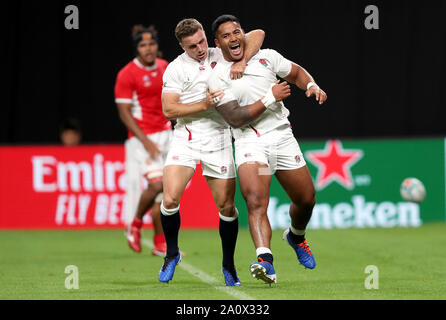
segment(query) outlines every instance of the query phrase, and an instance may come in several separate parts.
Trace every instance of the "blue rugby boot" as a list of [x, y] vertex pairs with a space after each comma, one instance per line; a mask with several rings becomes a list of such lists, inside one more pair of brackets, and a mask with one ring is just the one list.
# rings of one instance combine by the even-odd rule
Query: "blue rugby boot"
[[250, 269], [251, 275], [255, 278], [259, 280], [262, 280], [267, 284], [271, 285], [271, 283], [277, 283], [277, 277], [274, 268], [272, 264], [266, 261], [263, 261], [260, 257], [259, 262], [255, 262], [251, 264]]
[[160, 270], [159, 275], [159, 281], [164, 282], [169, 282], [173, 277], [175, 270], [176, 266], [181, 260], [181, 253], [178, 253], [178, 255], [174, 257], [166, 257], [165, 256], [163, 265]]
[[289, 236], [290, 231], [288, 228], [283, 234], [283, 240], [286, 240], [291, 247], [295, 250], [298, 260], [304, 267], [310, 269], [314, 269], [316, 265], [315, 259], [313, 254], [308, 245], [307, 240], [304, 240], [303, 242], [296, 244], [291, 240], [290, 235]]
[[234, 267], [233, 273], [227, 269], [223, 267], [222, 268], [222, 273], [223, 273], [226, 285], [227, 286], [241, 286], [241, 283], [239, 279], [236, 271]]

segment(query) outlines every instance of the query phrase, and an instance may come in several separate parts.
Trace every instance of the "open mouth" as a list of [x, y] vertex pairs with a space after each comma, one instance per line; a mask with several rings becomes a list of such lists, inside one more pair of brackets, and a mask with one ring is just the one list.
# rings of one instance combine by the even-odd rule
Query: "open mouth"
[[204, 53], [198, 55], [198, 59], [201, 60], [205, 58], [206, 54], [206, 52], [202, 52]]
[[236, 44], [234, 45], [233, 45], [229, 47], [232, 54], [235, 55], [240, 55], [241, 53], [241, 48], [240, 44]]

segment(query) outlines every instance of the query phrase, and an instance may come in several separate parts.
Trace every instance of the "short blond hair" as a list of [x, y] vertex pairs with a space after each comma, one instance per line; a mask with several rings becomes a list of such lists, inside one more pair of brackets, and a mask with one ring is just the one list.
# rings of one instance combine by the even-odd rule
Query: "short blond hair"
[[177, 25], [175, 29], [175, 36], [179, 42], [181, 42], [183, 38], [190, 36], [194, 34], [199, 30], [204, 30], [200, 22], [193, 18], [188, 18], [180, 21]]

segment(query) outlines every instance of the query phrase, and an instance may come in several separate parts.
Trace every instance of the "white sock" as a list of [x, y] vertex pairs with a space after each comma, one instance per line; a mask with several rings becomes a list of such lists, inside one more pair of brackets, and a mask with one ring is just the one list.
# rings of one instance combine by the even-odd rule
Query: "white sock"
[[270, 249], [265, 247], [260, 247], [256, 249], [256, 255], [258, 256], [262, 254], [268, 253], [272, 255], [272, 253]]
[[166, 216], [174, 215], [175, 213], [179, 211], [179, 205], [177, 208], [171, 209], [166, 209], [164, 206], [164, 202], [162, 201], [161, 203], [160, 210], [163, 215]]
[[220, 213], [219, 214], [220, 219], [224, 221], [229, 222], [235, 221], [238, 217], [239, 216], [239, 212], [238, 212], [237, 208], [235, 208], [235, 212], [234, 216], [230, 217], [224, 216]]
[[292, 226], [290, 224], [290, 229], [293, 234], [302, 236], [305, 235], [306, 231], [306, 229], [301, 230], [297, 229], [296, 229]]

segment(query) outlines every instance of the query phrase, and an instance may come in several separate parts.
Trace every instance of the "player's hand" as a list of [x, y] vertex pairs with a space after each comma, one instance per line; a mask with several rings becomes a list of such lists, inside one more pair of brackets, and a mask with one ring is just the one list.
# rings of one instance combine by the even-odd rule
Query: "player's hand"
[[212, 92], [209, 91], [209, 89], [207, 89], [206, 96], [206, 110], [213, 108], [219, 103], [224, 95], [224, 93], [223, 91], [219, 89]]
[[231, 68], [230, 73], [230, 78], [233, 80], [239, 79], [243, 77], [245, 69], [246, 69], [246, 63], [244, 60], [240, 60], [240, 61], [234, 63]]
[[147, 139], [147, 140], [143, 142], [144, 147], [145, 149], [149, 154], [151, 158], [151, 159], [155, 159], [161, 155], [161, 152], [157, 145], [153, 142]]
[[281, 83], [279, 83], [280, 81], [278, 80], [274, 82], [277, 84], [272, 87], [272, 92], [274, 96], [276, 101], [281, 101], [290, 96], [291, 94], [291, 92], [290, 85], [285, 81]]
[[305, 93], [307, 97], [315, 96], [316, 101], [319, 101], [319, 105], [323, 104], [327, 99], [327, 95], [317, 84], [313, 84]]

